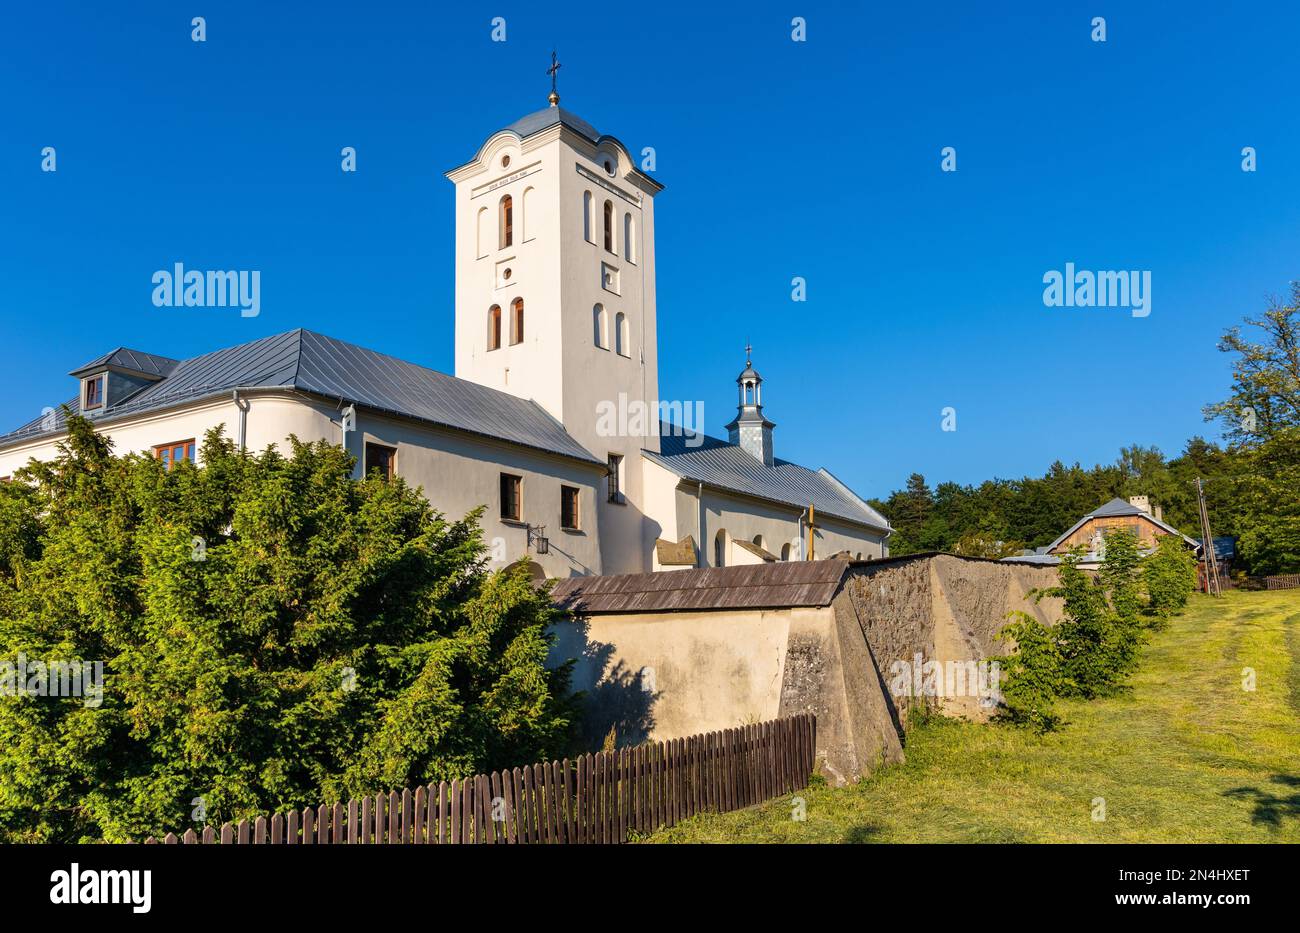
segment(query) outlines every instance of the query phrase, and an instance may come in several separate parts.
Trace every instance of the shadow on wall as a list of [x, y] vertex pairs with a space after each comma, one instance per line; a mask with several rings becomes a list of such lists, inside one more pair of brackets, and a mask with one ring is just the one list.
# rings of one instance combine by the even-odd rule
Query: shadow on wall
[[611, 664], [616, 646], [590, 639], [588, 621], [580, 616], [551, 628], [556, 638], [547, 660], [549, 668], [573, 659], [572, 688], [582, 699], [583, 716], [576, 753], [599, 752], [612, 728], [617, 748], [636, 746], [648, 740], [655, 725], [653, 709], [661, 694], [656, 690], [653, 672], [646, 670], [632, 671], [621, 661]]

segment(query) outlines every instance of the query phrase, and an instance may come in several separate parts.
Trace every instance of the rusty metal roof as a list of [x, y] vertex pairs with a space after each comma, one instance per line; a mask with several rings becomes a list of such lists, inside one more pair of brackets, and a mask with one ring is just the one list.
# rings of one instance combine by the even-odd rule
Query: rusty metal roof
[[580, 615], [614, 613], [805, 607], [829, 606], [851, 564], [843, 561], [796, 561], [623, 575], [575, 577], [563, 579], [554, 588], [551, 595], [558, 604]]

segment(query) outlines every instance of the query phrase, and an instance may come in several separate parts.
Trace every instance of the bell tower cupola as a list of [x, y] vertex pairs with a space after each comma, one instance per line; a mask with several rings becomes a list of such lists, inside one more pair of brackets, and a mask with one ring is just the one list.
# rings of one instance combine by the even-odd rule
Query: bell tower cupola
[[761, 397], [762, 378], [752, 365], [752, 347], [746, 346], [746, 367], [737, 378], [739, 397], [737, 417], [726, 427], [729, 433], [729, 442], [740, 447], [770, 468], [774, 463], [772, 431], [776, 426], [763, 415]]

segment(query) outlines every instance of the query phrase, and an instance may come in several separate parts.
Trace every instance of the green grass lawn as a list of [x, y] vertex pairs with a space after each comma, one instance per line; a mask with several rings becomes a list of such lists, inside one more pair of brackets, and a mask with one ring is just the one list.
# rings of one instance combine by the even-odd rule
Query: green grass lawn
[[[806, 820], [794, 821], [790, 796], [742, 812], [697, 817], [650, 837], [657, 842], [1300, 842], [1300, 590], [1230, 594], [1218, 600], [1196, 595], [1187, 611], [1145, 646], [1142, 663], [1124, 694], [1101, 700], [1060, 704], [1067, 724], [1057, 733], [1042, 736], [1004, 726], [941, 719], [919, 726], [908, 735], [905, 763], [887, 767], [847, 788], [814, 786], [798, 794], [806, 803]], [[1243, 690], [1243, 671], [1248, 666], [1256, 672], [1255, 691]], [[1105, 821], [1093, 820], [1094, 798], [1105, 798]]]

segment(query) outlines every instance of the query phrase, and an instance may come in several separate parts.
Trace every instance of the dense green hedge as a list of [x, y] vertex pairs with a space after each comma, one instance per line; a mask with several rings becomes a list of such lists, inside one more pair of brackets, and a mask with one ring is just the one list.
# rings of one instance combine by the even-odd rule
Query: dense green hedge
[[253, 812], [298, 807], [540, 759], [564, 749], [575, 718], [566, 669], [547, 671], [548, 625], [557, 615], [547, 595], [531, 586], [525, 568], [488, 574], [476, 514], [455, 522], [438, 515], [415, 489], [377, 477], [351, 480], [352, 458], [335, 445], [291, 443], [290, 453], [242, 454], [216, 431], [204, 440], [200, 468], [184, 462], [169, 472], [148, 456], [116, 457], [85, 421], [73, 417], [67, 447], [55, 462], [34, 465], [0, 488], [0, 659], [80, 659], [104, 662], [103, 703], [31, 695], [0, 698], [0, 833], [6, 841], [120, 840], [186, 829], [197, 814], [215, 823]]

